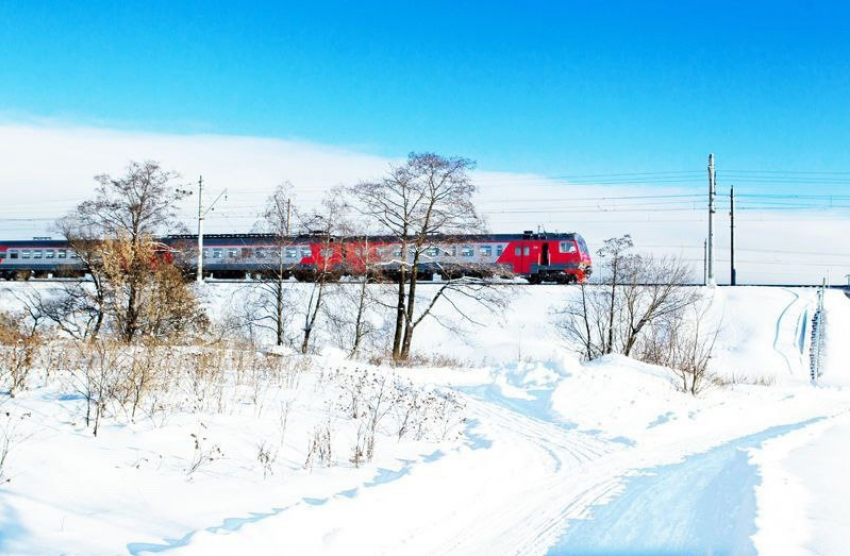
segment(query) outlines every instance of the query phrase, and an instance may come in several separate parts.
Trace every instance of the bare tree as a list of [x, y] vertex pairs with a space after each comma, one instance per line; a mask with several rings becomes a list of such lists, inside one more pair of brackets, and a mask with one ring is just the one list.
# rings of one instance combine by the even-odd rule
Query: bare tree
[[333, 288], [329, 293], [331, 297], [324, 305], [325, 319], [340, 347], [347, 350], [350, 358], [357, 357], [365, 343], [376, 335], [378, 328], [375, 323], [375, 310], [384, 311], [384, 299], [388, 285], [384, 283], [384, 272], [387, 260], [382, 254], [381, 242], [372, 239], [379, 231], [371, 220], [358, 218], [350, 197], [351, 189], [336, 188], [330, 193], [331, 207], [324, 210], [335, 215], [333, 227], [339, 244], [338, 263], [335, 267], [340, 276], [347, 278], [348, 282]]
[[96, 339], [102, 328], [106, 312], [106, 281], [101, 253], [103, 234], [102, 229], [83, 215], [79, 208], [56, 223], [57, 230], [66, 238], [70, 248], [69, 256], [78, 259], [90, 281], [91, 287], [80, 285], [65, 288], [64, 302], [54, 307], [57, 320], [71, 328], [84, 314], [86, 323], [84, 334]]
[[89, 287], [85, 284], [77, 282], [63, 282], [58, 286], [59, 291], [51, 291], [45, 292], [38, 289], [30, 289], [20, 294], [15, 296], [23, 305], [29, 314], [33, 326], [38, 327], [46, 323], [55, 327], [71, 338], [80, 339], [96, 336], [103, 319], [103, 302], [98, 302], [97, 286]]
[[612, 238], [605, 241], [603, 246], [597, 253], [601, 259], [602, 267], [608, 271], [608, 275], [610, 296], [608, 302], [608, 320], [606, 328], [607, 333], [602, 351], [605, 355], [614, 352], [615, 319], [619, 303], [617, 295], [625, 271], [629, 268], [634, 269], [635, 265], [628, 265], [629, 258], [633, 256], [630, 252], [634, 245], [630, 235], [627, 234], [618, 238]]
[[254, 300], [250, 319], [250, 324], [269, 329], [274, 332], [276, 345], [284, 345], [287, 324], [290, 319], [291, 304], [287, 298], [287, 289], [286, 285], [293, 272], [293, 264], [286, 255], [293, 242], [292, 215], [294, 210], [292, 188], [288, 182], [278, 186], [266, 202], [266, 208], [261, 219], [254, 228], [268, 235], [272, 246], [259, 252], [264, 261], [260, 273], [264, 280], [257, 288], [259, 294]]
[[[272, 247], [263, 248], [260, 253], [265, 261], [261, 273], [264, 279], [259, 285], [251, 287], [256, 293], [250, 303], [250, 316], [245, 315], [249, 325], [273, 331], [277, 345], [283, 345], [287, 340], [286, 330], [296, 312], [295, 303], [290, 299], [291, 289], [289, 282], [292, 277], [309, 277], [312, 283], [303, 312], [304, 321], [298, 347], [304, 353], [308, 352], [316, 325], [320, 315], [328, 313], [325, 304], [328, 284], [336, 279], [342, 271], [346, 246], [345, 227], [342, 223], [346, 206], [338, 191], [334, 191], [324, 200], [320, 209], [305, 213], [300, 212], [293, 204], [292, 186], [288, 183], [279, 186], [267, 201], [267, 209], [255, 228], [267, 234]], [[301, 254], [297, 252], [304, 245], [295, 243], [296, 234], [303, 238], [310, 238], [312, 244], [318, 244], [318, 252], [311, 254], [317, 257], [316, 263], [311, 269], [296, 263]], [[290, 252], [299, 256], [293, 258]]]
[[584, 358], [589, 359], [612, 353], [631, 355], [636, 351], [643, 353], [640, 342], [645, 339], [647, 330], [656, 322], [681, 322], [680, 315], [689, 307], [693, 306], [699, 299], [698, 291], [687, 285], [691, 270], [679, 259], [642, 256], [632, 252], [633, 243], [629, 235], [609, 239], [598, 252], [603, 284], [596, 286], [580, 285], [580, 295], [574, 298], [563, 308], [554, 311], [553, 317], [565, 337], [571, 341]]
[[334, 265], [334, 274], [340, 274], [341, 283], [336, 283], [327, 291], [322, 311], [326, 326], [339, 347], [347, 351], [350, 358], [356, 357], [377, 332], [376, 312], [383, 312], [385, 308], [385, 298], [392, 286], [383, 282], [384, 259], [379, 252], [380, 242], [372, 239], [368, 222], [362, 219], [354, 219], [344, 196], [340, 194], [335, 196], [341, 206], [335, 227], [338, 246], [338, 263]]
[[311, 337], [318, 318], [325, 306], [327, 285], [338, 279], [347, 257], [347, 238], [343, 235], [347, 228], [344, 223], [347, 206], [333, 190], [323, 201], [320, 209], [301, 217], [301, 226], [307, 233], [316, 238], [319, 248], [318, 257], [313, 275], [313, 281], [304, 316], [303, 338], [300, 349], [305, 355], [309, 350]]
[[362, 234], [359, 238], [355, 238], [352, 243], [357, 263], [362, 269], [361, 280], [356, 290], [351, 290], [351, 295], [347, 296], [350, 301], [352, 319], [351, 323], [352, 335], [349, 357], [353, 358], [358, 356], [363, 346], [364, 342], [377, 332], [377, 328], [370, 318], [371, 309], [380, 304], [382, 295], [381, 281], [382, 271], [380, 263], [381, 258], [375, 253], [367, 234]]
[[669, 315], [677, 315], [697, 301], [699, 293], [697, 289], [686, 286], [690, 275], [690, 268], [678, 259], [669, 257], [659, 258], [638, 256], [627, 257], [622, 287], [623, 307], [622, 313], [623, 343], [621, 350], [624, 355], [629, 356], [636, 345], [644, 328], [652, 323]]
[[599, 286], [592, 286], [582, 283], [579, 287], [579, 297], [571, 300], [565, 307], [554, 310], [552, 316], [553, 321], [559, 328], [563, 336], [570, 341], [576, 343], [576, 349], [585, 360], [591, 360], [604, 354], [605, 347], [608, 340], [609, 304], [611, 296], [601, 290]]
[[[92, 303], [86, 304], [95, 308], [96, 316], [91, 335], [98, 335], [108, 304], [120, 330], [119, 335], [127, 342], [131, 342], [144, 327], [143, 315], [150, 312], [147, 304], [154, 297], [145, 291], [155, 287], [156, 259], [165, 260], [156, 254], [155, 237], [177, 227], [177, 202], [187, 194], [175, 186], [176, 174], [164, 170], [155, 162], [147, 161], [142, 163], [131, 162], [123, 176], [116, 178], [106, 174], [95, 177], [99, 184], [93, 199], [81, 203], [74, 212], [58, 223], [60, 228], [92, 278], [94, 291]], [[176, 288], [168, 288], [168, 292], [175, 293]]]
[[483, 228], [483, 222], [477, 215], [472, 199], [475, 188], [467, 173], [475, 166], [469, 159], [454, 157], [445, 157], [431, 153], [411, 153], [405, 164], [391, 167], [389, 173], [379, 181], [359, 183], [352, 191], [363, 213], [379, 224], [398, 246], [395, 272], [397, 288], [395, 325], [392, 354], [395, 359], [405, 359], [409, 356], [414, 330], [446, 290], [440, 288], [422, 313], [417, 312], [417, 284], [421, 259], [438, 234], [448, 235], [480, 232]]
[[634, 272], [640, 267], [634, 260], [635, 255], [631, 251], [634, 246], [630, 234], [619, 237], [608, 239], [597, 252], [598, 258], [597, 267], [600, 271], [602, 285], [594, 287], [582, 284], [580, 288], [580, 297], [571, 301], [565, 308], [554, 311], [554, 319], [568, 339], [577, 342], [584, 357], [590, 359], [616, 351], [621, 335], [622, 329], [619, 325], [623, 309], [622, 289], [624, 280], [638, 286], [638, 279]]
[[679, 378], [681, 391], [695, 396], [701, 392], [708, 383], [710, 362], [721, 327], [710, 323], [708, 317], [709, 303], [703, 300], [698, 300], [679, 311], [667, 313], [654, 321], [650, 326], [645, 341], [641, 344], [639, 356], [644, 361], [669, 368]]

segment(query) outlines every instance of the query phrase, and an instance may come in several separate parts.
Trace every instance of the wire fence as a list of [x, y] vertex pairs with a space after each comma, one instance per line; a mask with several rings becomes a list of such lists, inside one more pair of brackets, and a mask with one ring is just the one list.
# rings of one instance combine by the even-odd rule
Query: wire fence
[[817, 307], [812, 319], [812, 330], [810, 356], [810, 372], [811, 380], [814, 385], [818, 384], [821, 368], [821, 347], [825, 320], [824, 315], [824, 300], [826, 288], [827, 288], [825, 279], [822, 285], [819, 289], [817, 297]]

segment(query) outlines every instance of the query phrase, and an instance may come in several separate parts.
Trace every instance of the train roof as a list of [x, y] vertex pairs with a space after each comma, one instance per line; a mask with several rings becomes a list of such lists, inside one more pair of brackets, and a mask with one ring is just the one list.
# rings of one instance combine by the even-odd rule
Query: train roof
[[[460, 234], [456, 235], [436, 234], [432, 236], [433, 241], [456, 242], [504, 242], [526, 240], [571, 240], [581, 236], [576, 233], [527, 232], [508, 234]], [[220, 245], [232, 245], [236, 243], [243, 245], [265, 244], [280, 237], [273, 234], [244, 233], [246, 234], [204, 234], [204, 243], [211, 246]], [[63, 239], [31, 239], [29, 240], [0, 240], [0, 248], [24, 249], [29, 248], [60, 248], [67, 247], [67, 241]], [[196, 243], [199, 237], [195, 234], [180, 234], [163, 237], [158, 240], [171, 245], [183, 242]], [[284, 238], [287, 242], [296, 243], [305, 243], [314, 242], [326, 237], [320, 234], [300, 234]], [[386, 235], [365, 236], [371, 241], [386, 243], [398, 241], [397, 237]], [[336, 236], [335, 240], [348, 239]]]
[[65, 239], [58, 240], [52, 239], [33, 239], [31, 240], [0, 240], [0, 247], [13, 248], [19, 248], [23, 249], [30, 248], [62, 248], [67, 247], [68, 243]]
[[[480, 241], [488, 242], [530, 240], [530, 239], [573, 240], [580, 236], [576, 233], [569, 233], [526, 232], [518, 234], [459, 234], [455, 235], [443, 234], [436, 234], [431, 236], [433, 240], [449, 242]], [[327, 237], [320, 234], [310, 234], [294, 235], [282, 238], [274, 234], [204, 234], [204, 245], [211, 245], [237, 242], [247, 245], [264, 243], [281, 239], [293, 243], [304, 243], [316, 241]], [[198, 236], [194, 234], [187, 234], [183, 235], [170, 235], [162, 241], [170, 243], [184, 241], [197, 242]], [[398, 241], [397, 236], [383, 235], [370, 235], [366, 237], [371, 241], [389, 243]], [[337, 236], [333, 239], [355, 239]]]

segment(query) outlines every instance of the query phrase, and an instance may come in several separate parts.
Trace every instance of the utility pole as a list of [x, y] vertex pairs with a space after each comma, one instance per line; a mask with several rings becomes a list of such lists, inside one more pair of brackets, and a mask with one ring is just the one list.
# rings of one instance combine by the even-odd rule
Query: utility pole
[[735, 202], [734, 199], [734, 187], [730, 187], [730, 192], [730, 259], [731, 263], [730, 270], [730, 282], [732, 286], [736, 286], [735, 250], [735, 236], [734, 213]]
[[226, 200], [227, 189], [223, 190], [210, 205], [204, 210], [202, 199], [203, 179], [201, 175], [198, 182], [199, 191], [198, 218], [198, 246], [197, 269], [197, 284], [204, 284], [203, 273], [203, 222], [207, 213], [213, 210], [216, 203], [224, 196]]
[[197, 284], [203, 284], [203, 221], [204, 217], [202, 201], [203, 180], [201, 175], [198, 182], [199, 191], [198, 200], [199, 200], [198, 207], [198, 245], [197, 268]]
[[704, 239], [703, 246], [703, 285], [705, 286], [707, 283], [707, 240]]
[[714, 235], [713, 222], [716, 209], [715, 204], [716, 182], [714, 159], [714, 154], [709, 154], [708, 168], [709, 188], [709, 206], [708, 225], [707, 268], [707, 284], [710, 286], [716, 286], [715, 270]]

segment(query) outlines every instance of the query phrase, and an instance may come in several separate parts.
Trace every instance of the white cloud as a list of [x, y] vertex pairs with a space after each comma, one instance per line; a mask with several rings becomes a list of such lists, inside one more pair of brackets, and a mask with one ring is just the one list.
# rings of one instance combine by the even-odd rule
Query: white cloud
[[[0, 124], [0, 238], [18, 238], [45, 234], [52, 221], [92, 194], [95, 183], [92, 176], [102, 173], [120, 174], [130, 160], [158, 160], [165, 168], [180, 172], [188, 183], [204, 175], [207, 199], [226, 188], [230, 194], [207, 222], [208, 232], [248, 232], [265, 199], [277, 183], [292, 181], [299, 203], [312, 206], [331, 187], [380, 176], [393, 161], [387, 158], [307, 142], [262, 138], [215, 135], [183, 135], [137, 132], [45, 122]], [[606, 238], [630, 232], [638, 245], [654, 252], [679, 254], [695, 262], [695, 274], [702, 274], [702, 244], [706, 231], [704, 200], [696, 198], [640, 199], [622, 199], [644, 195], [693, 195], [705, 191], [626, 185], [611, 186], [569, 184], [534, 175], [492, 172], [483, 169], [473, 175], [480, 187], [479, 206], [495, 232], [514, 232], [541, 227], [549, 231], [576, 231], [582, 233], [594, 249]], [[829, 271], [834, 281], [850, 271], [850, 256], [840, 258], [845, 237], [850, 236], [850, 222], [837, 219], [816, 223], [819, 214], [750, 212], [740, 214], [737, 231], [739, 282], [817, 282]], [[728, 219], [724, 212], [717, 213], [718, 277], [723, 282], [728, 276]], [[184, 207], [186, 224], [192, 228], [194, 210], [189, 199]], [[796, 255], [787, 251], [827, 253], [823, 255]]]

